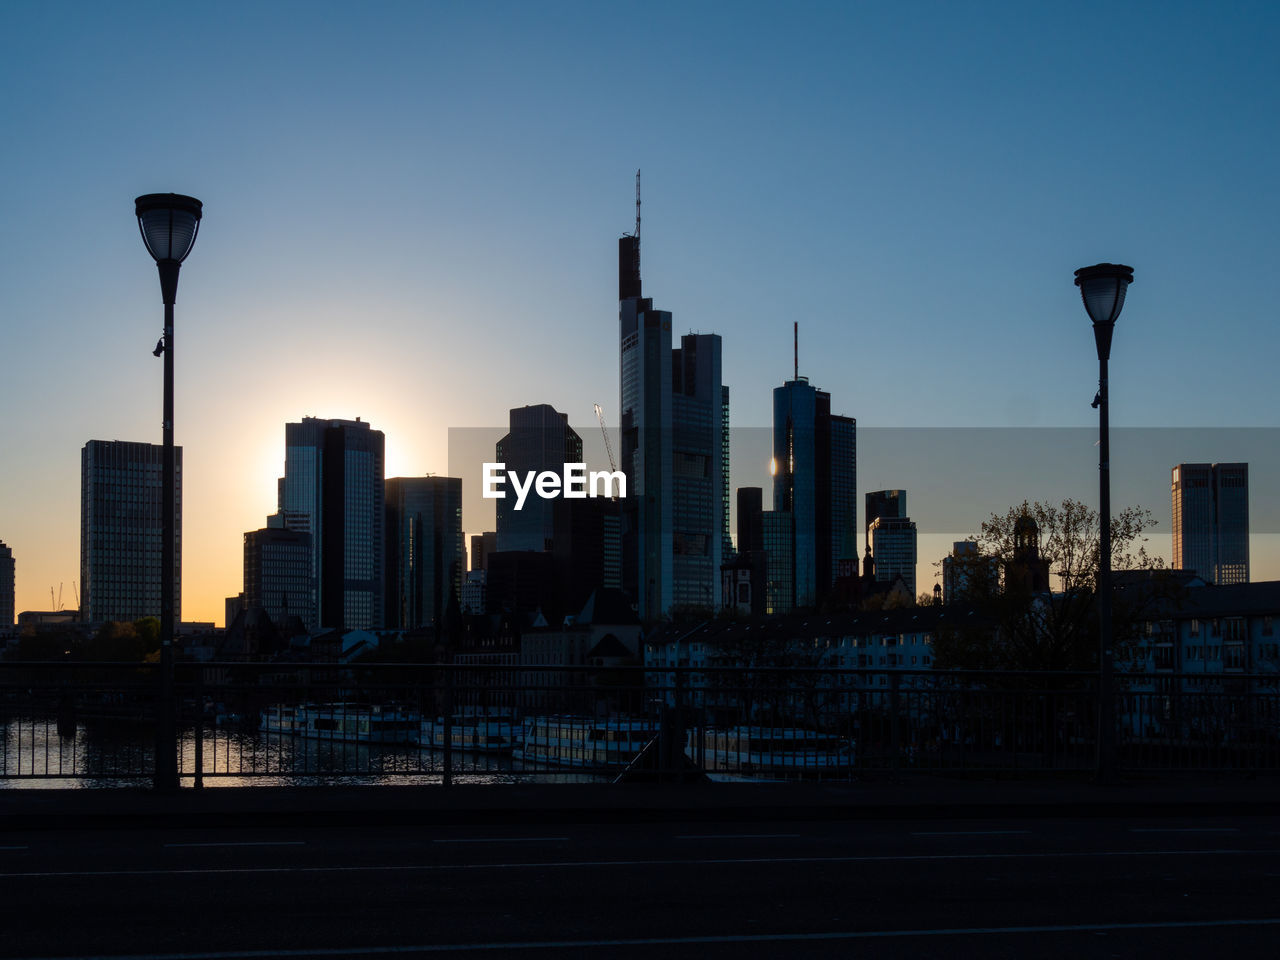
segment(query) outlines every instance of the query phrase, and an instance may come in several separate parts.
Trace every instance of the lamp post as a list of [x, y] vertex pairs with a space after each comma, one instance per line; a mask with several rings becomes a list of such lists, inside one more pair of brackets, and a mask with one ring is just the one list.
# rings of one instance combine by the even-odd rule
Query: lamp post
[[175, 469], [173, 396], [174, 390], [174, 306], [180, 267], [194, 245], [202, 213], [202, 202], [192, 197], [169, 193], [144, 195], [135, 199], [136, 214], [144, 244], [158, 266], [164, 306], [164, 334], [153, 352], [164, 357], [163, 394], [162, 544], [161, 555], [161, 700], [154, 766], [154, 786], [157, 791], [175, 791], [179, 786], [174, 719], [174, 582], [176, 570]]
[[1099, 690], [1097, 779], [1103, 783], [1113, 783], [1117, 780], [1116, 724], [1113, 679], [1111, 568], [1111, 531], [1108, 396], [1108, 363], [1114, 326], [1123, 306], [1128, 286], [1133, 281], [1133, 268], [1124, 265], [1102, 263], [1075, 270], [1075, 284], [1079, 286], [1086, 311], [1092, 321], [1099, 363], [1099, 388], [1092, 405], [1099, 410], [1100, 426], [1099, 483], [1100, 553], [1097, 590], [1100, 625], [1099, 652]]

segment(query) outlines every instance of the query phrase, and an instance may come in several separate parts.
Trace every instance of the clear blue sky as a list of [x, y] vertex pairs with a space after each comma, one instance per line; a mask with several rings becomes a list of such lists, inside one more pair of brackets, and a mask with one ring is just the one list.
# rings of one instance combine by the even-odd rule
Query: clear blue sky
[[[221, 620], [221, 598], [240, 590], [241, 536], [273, 509], [287, 419], [361, 416], [386, 431], [391, 475], [446, 471], [448, 428], [503, 425], [508, 407], [545, 401], [590, 426], [593, 401], [617, 410], [616, 236], [632, 226], [632, 174], [644, 168], [644, 284], [681, 331], [720, 332], [736, 428], [768, 425], [771, 388], [791, 374], [791, 321], [801, 322], [801, 372], [832, 393], [834, 408], [868, 426], [1088, 426], [1097, 368], [1091, 334], [1070, 277], [1076, 267], [1108, 259], [1133, 264], [1137, 275], [1113, 347], [1113, 422], [1141, 427], [1276, 425], [1277, 95], [1280, 91], [1280, 9], [1273, 4], [494, 3], [102, 4], [9, 2], [0, 9], [0, 175], [5, 197], [0, 247], [0, 534], [18, 557], [18, 609], [47, 607], [49, 585], [78, 579], [79, 449], [88, 438], [159, 441], [160, 362], [149, 355], [162, 323], [158, 283], [133, 221], [133, 196], [170, 189], [202, 198], [207, 216], [178, 290], [178, 438], [187, 451], [184, 617]], [[1272, 496], [1276, 478], [1253, 476], [1253, 499]], [[1166, 483], [1151, 506], [1167, 524]]]

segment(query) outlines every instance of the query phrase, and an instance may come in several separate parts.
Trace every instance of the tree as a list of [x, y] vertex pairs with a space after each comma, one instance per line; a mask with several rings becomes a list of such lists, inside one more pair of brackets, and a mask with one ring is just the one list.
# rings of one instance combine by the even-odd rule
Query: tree
[[[964, 626], [939, 631], [934, 662], [940, 668], [1032, 670], [1091, 670], [1096, 668], [1099, 630], [1096, 600], [1100, 554], [1098, 512], [1078, 501], [1066, 498], [1060, 505], [1028, 501], [984, 522], [976, 538], [977, 554], [950, 558], [949, 564], [960, 602], [971, 609]], [[1164, 560], [1147, 552], [1147, 531], [1156, 524], [1150, 510], [1131, 506], [1116, 513], [1111, 520], [1112, 570], [1122, 574], [1126, 571], [1164, 571]], [[1158, 575], [1144, 579], [1141, 589], [1113, 590], [1113, 641], [1118, 656], [1138, 639], [1144, 614], [1173, 588], [1171, 581]]]

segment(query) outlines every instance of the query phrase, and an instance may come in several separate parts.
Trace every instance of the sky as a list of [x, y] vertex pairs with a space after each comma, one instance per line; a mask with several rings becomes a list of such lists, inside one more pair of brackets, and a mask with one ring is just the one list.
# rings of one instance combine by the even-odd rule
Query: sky
[[[550, 402], [585, 434], [618, 406], [616, 238], [633, 227], [635, 169], [643, 170], [643, 281], [657, 308], [673, 311], [673, 332], [719, 332], [735, 430], [769, 426], [772, 388], [792, 374], [792, 321], [800, 322], [800, 370], [863, 429], [1091, 427], [1098, 361], [1071, 271], [1102, 260], [1132, 264], [1136, 276], [1111, 351], [1111, 423], [1134, 428], [1276, 427], [1276, 295], [1280, 8], [1268, 3], [644, 3], [103, 4], [8, 1], [0, 7], [0, 180], [5, 194], [0, 263], [0, 535], [17, 559], [17, 610], [47, 609], [60, 583], [68, 607], [79, 575], [79, 453], [89, 438], [160, 442], [161, 361], [150, 356], [163, 320], [156, 269], [137, 237], [134, 196], [172, 190], [201, 198], [206, 216], [179, 285], [175, 337], [177, 442], [185, 447], [183, 619], [223, 621], [223, 598], [241, 591], [243, 535], [273, 513], [286, 423], [307, 415], [366, 420], [386, 433], [388, 477], [448, 472], [450, 429], [504, 426], [509, 407]], [[924, 488], [955, 472], [974, 490], [1011, 461], [977, 447], [972, 457], [899, 462], [862, 450], [859, 488]], [[1168, 536], [1168, 466], [1162, 462], [1132, 485]], [[1254, 537], [1254, 579], [1280, 578], [1276, 527]], [[1080, 442], [1077, 498], [1096, 503], [1096, 448]], [[1227, 442], [1189, 445], [1178, 460], [1250, 459]], [[1255, 513], [1275, 495], [1276, 475], [1254, 468], [1250, 487]], [[1011, 505], [974, 498], [968, 527]], [[1025, 498], [1060, 495], [1029, 475]], [[921, 502], [920, 529], [940, 529]], [[748, 468], [732, 482], [763, 484]], [[488, 524], [463, 513], [468, 533]]]

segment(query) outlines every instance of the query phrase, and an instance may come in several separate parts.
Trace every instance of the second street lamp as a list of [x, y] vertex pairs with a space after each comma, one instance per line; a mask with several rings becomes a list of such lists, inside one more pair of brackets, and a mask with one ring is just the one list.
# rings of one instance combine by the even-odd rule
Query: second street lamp
[[1108, 364], [1114, 326], [1123, 306], [1128, 286], [1133, 281], [1133, 269], [1125, 265], [1102, 263], [1075, 270], [1075, 284], [1080, 287], [1083, 303], [1093, 325], [1099, 365], [1099, 388], [1092, 405], [1100, 411], [1099, 500], [1100, 549], [1097, 588], [1100, 633], [1099, 640], [1099, 688], [1097, 777], [1100, 782], [1111, 783], [1117, 779], [1116, 723], [1113, 678], [1111, 568], [1111, 520], [1109, 468]]
[[164, 306], [164, 333], [154, 352], [164, 358], [161, 583], [161, 699], [154, 767], [154, 785], [159, 792], [177, 790], [178, 778], [173, 689], [174, 659], [173, 642], [175, 619], [176, 540], [174, 418], [174, 307], [180, 267], [194, 245], [202, 213], [202, 202], [192, 197], [170, 193], [145, 195], [135, 198], [135, 210], [144, 244], [158, 266]]

